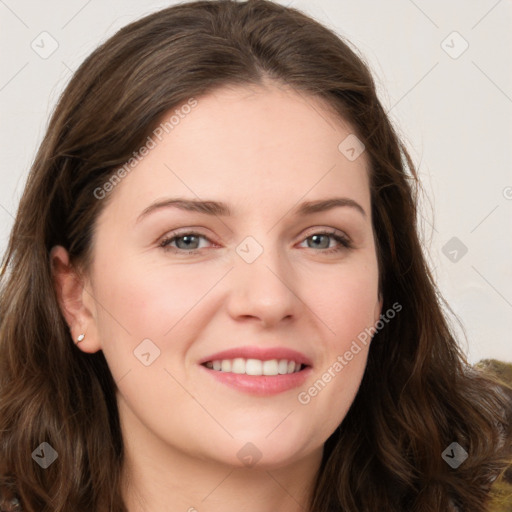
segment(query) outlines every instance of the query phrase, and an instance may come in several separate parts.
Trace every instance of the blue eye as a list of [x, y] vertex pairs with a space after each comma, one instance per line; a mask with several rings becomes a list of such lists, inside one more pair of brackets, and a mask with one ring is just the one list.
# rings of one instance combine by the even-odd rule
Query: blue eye
[[[200, 240], [202, 239], [212, 243], [206, 236], [196, 232], [185, 232], [180, 234], [171, 233], [169, 237], [164, 238], [160, 243], [160, 247], [167, 251], [171, 251], [177, 254], [184, 253], [193, 254], [200, 253]], [[314, 244], [307, 247], [311, 249], [319, 248], [321, 253], [336, 253], [352, 247], [350, 240], [345, 236], [338, 234], [334, 231], [320, 231], [312, 234], [304, 239], [304, 241], [312, 240]], [[333, 247], [329, 247], [331, 238], [338, 244]], [[327, 247], [321, 242], [327, 240]]]
[[[198, 252], [199, 249], [198, 244], [201, 238], [209, 241], [208, 238], [198, 233], [192, 232], [189, 232], [181, 234], [172, 236], [168, 238], [163, 239], [160, 246], [166, 250], [174, 250], [174, 252], [187, 251], [190, 253]], [[176, 247], [170, 244], [176, 242]]]
[[[346, 237], [338, 234], [334, 231], [323, 231], [319, 232], [316, 232], [305, 239], [305, 241], [310, 240], [314, 241], [314, 244], [321, 249], [323, 253], [336, 253], [341, 251], [345, 249], [351, 248], [351, 244], [350, 240]], [[337, 243], [333, 248], [329, 248], [330, 239], [334, 239]], [[321, 243], [322, 239], [327, 241], [327, 247], [320, 247], [324, 244]], [[312, 248], [310, 245], [308, 248]]]

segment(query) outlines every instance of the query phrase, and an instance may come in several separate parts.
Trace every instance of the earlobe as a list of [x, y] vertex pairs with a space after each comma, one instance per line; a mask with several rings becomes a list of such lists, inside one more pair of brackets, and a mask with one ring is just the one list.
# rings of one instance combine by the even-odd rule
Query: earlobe
[[83, 299], [86, 292], [82, 278], [74, 267], [70, 264], [69, 255], [66, 249], [61, 246], [54, 246], [50, 253], [50, 260], [54, 287], [60, 309], [70, 330], [72, 340], [77, 345], [80, 338], [80, 349], [85, 352], [92, 353], [102, 349], [98, 341], [93, 313], [85, 303]]

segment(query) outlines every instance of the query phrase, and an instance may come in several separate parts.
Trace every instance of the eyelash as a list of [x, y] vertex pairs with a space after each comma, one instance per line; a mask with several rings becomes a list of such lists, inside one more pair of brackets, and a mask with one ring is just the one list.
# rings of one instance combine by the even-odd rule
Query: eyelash
[[[191, 231], [180, 233], [172, 233], [161, 241], [159, 245], [164, 251], [170, 251], [176, 254], [184, 253], [191, 254], [198, 254], [202, 249], [195, 249], [189, 250], [172, 247], [169, 244], [180, 238], [188, 236], [193, 236], [206, 239], [211, 242], [208, 237], [205, 236], [200, 233]], [[322, 230], [317, 232], [316, 231], [303, 239], [304, 241], [316, 235], [323, 235], [330, 236], [340, 244], [335, 247], [318, 251], [324, 254], [331, 254], [340, 252], [343, 250], [352, 248], [351, 241], [345, 236], [338, 234], [336, 231]]]

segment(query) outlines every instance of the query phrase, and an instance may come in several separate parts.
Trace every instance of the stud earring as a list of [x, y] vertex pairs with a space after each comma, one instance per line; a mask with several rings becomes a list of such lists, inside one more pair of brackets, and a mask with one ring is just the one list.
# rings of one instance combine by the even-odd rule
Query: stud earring
[[83, 333], [79, 335], [77, 339], [75, 344], [78, 345], [85, 337], [85, 333], [84, 335]]

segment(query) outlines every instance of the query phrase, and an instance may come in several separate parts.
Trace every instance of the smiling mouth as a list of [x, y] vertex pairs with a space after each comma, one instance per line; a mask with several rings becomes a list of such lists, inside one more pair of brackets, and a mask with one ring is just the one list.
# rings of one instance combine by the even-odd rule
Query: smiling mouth
[[235, 358], [233, 359], [225, 359], [208, 361], [202, 364], [208, 369], [224, 373], [239, 374], [243, 374], [253, 376], [272, 376], [287, 375], [300, 372], [309, 367], [293, 360], [283, 359], [276, 359], [264, 360], [249, 358]]

